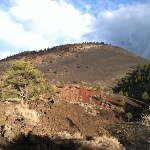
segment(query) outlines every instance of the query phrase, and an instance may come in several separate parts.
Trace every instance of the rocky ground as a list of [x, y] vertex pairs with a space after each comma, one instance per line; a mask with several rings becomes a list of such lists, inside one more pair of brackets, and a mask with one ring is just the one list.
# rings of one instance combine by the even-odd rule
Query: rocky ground
[[[93, 92], [87, 89], [83, 89], [64, 87], [66, 88], [58, 88], [56, 96], [52, 99], [44, 98], [39, 99], [25, 102], [8, 101], [4, 102], [0, 102], [0, 148], [3, 150], [28, 150], [50, 150], [48, 149], [57, 150], [90, 150], [94, 149], [117, 150], [127, 149], [144, 150], [150, 150], [150, 130], [149, 126], [144, 125], [140, 123], [127, 123], [122, 118], [118, 118], [118, 114], [116, 110], [116, 106], [107, 101], [106, 101], [109, 96], [110, 95], [104, 94], [93, 93], [97, 98], [101, 95], [105, 101], [97, 103], [91, 99]], [[71, 90], [70, 95], [66, 92]]]

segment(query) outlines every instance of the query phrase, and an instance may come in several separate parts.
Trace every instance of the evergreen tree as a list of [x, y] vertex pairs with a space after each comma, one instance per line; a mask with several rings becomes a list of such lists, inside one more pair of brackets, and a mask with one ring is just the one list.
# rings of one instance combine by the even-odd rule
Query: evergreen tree
[[[148, 64], [141, 65], [143, 64], [140, 64], [136, 67], [132, 68], [132, 70], [123, 78], [116, 84], [118, 85], [114, 87], [113, 90], [116, 93], [120, 93], [118, 94], [122, 95], [122, 93], [126, 95], [126, 93], [128, 97], [131, 97], [142, 101], [143, 100], [150, 99], [150, 64], [146, 63]], [[148, 100], [146, 103], [150, 103]], [[144, 94], [143, 92], [144, 90]]]
[[30, 90], [33, 92], [35, 92], [38, 94], [40, 94], [42, 89], [47, 89], [49, 90], [46, 84], [46, 82], [43, 77], [41, 73], [30, 64], [32, 63], [22, 60], [21, 61], [17, 61], [13, 63], [12, 67], [7, 73], [5, 78], [3, 82], [3, 86], [2, 88], [6, 90], [5, 94], [9, 95], [10, 98], [11, 94], [10, 93], [16, 94], [17, 96], [22, 98], [23, 99], [27, 100]]

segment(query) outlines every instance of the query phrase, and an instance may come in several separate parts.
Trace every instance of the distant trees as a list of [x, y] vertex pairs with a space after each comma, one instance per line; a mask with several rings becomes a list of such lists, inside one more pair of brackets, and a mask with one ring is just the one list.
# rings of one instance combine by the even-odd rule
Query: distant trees
[[117, 86], [113, 88], [113, 91], [122, 95], [134, 98], [145, 101], [146, 103], [150, 103], [150, 71], [150, 64], [139, 64], [139, 65], [133, 68], [132, 69], [129, 73], [126, 74], [126, 76], [117, 82]]
[[23, 98], [21, 99], [27, 100], [29, 95], [31, 97], [32, 97], [40, 94], [44, 92], [50, 92], [51, 94], [52, 89], [46, 82], [41, 73], [30, 64], [32, 63], [25, 61], [21, 60], [13, 63], [12, 67], [6, 74], [6, 75], [1, 83], [1, 97], [4, 99], [16, 97]]
[[39, 50], [26, 51], [16, 54], [15, 54], [11, 56], [9, 56], [1, 60], [0, 61], [9, 60], [24, 58], [32, 58], [37, 56], [46, 54], [48, 52], [56, 51], [60, 50], [69, 49], [71, 47], [76, 46], [80, 46], [82, 47], [84, 45], [88, 45], [92, 44], [97, 45], [110, 45], [112, 44], [107, 44], [103, 42], [82, 42], [84, 43], [80, 43], [68, 44], [56, 46], [49, 48], [50, 47]]

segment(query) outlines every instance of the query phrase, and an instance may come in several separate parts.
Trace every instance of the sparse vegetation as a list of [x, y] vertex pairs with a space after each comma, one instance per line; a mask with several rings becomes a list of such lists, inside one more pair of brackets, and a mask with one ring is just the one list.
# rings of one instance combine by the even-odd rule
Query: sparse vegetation
[[[110, 87], [115, 79], [124, 75], [124, 74], [129, 67], [145, 60], [120, 48], [113, 46], [108, 46], [103, 42], [85, 42], [81, 44], [69, 44], [37, 51], [24, 52], [0, 61], [0, 99], [5, 100], [0, 102], [0, 139], [6, 138], [14, 144], [10, 143], [10, 147], [14, 149], [25, 149], [39, 150], [44, 149], [60, 150], [64, 149], [83, 150], [103, 149], [106, 150], [145, 149], [149, 148], [150, 134], [149, 126], [150, 122], [148, 111], [144, 113], [143, 109], [150, 103], [149, 82], [150, 66], [147, 64], [136, 67], [122, 79], [118, 82], [117, 86], [112, 90], [118, 94], [114, 94]], [[50, 79], [55, 85], [55, 95], [51, 96], [53, 93], [53, 88], [49, 83]], [[142, 120], [136, 120], [135, 115], [140, 115]], [[9, 150], [9, 142], [5, 147]], [[0, 141], [0, 148], [4, 146]], [[23, 60], [32, 60], [30, 62]], [[21, 98], [25, 101], [20, 101]]]
[[20, 59], [21, 57], [28, 58], [26, 57], [31, 57], [31, 58], [36, 56], [37, 54], [42, 55], [44, 55], [48, 50], [48, 52], [52, 51], [56, 51], [60, 49], [62, 50], [64, 49], [69, 50], [71, 46], [76, 47], [82, 48], [84, 44], [85, 45], [88, 45], [86, 46], [91, 45], [108, 45], [103, 42], [99, 43], [100, 42], [83, 42], [82, 44], [80, 43], [70, 44], [55, 46], [51, 48], [48, 47], [40, 50], [29, 51], [25, 51], [17, 54], [15, 54], [11, 56], [9, 56], [4, 59], [0, 60], [1, 61], [9, 60], [14, 59]]

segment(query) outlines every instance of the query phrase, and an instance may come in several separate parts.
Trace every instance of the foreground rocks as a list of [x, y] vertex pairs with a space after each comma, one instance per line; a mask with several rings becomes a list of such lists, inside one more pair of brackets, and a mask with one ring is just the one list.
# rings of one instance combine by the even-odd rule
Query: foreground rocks
[[[94, 149], [99, 148], [115, 150], [120, 150], [126, 148], [140, 149], [141, 148], [139, 143], [145, 141], [145, 150], [149, 145], [149, 129], [143, 126], [140, 127], [136, 126], [129, 126], [122, 120], [115, 118], [115, 112], [106, 110], [99, 109], [98, 112], [94, 116], [78, 104], [74, 104], [61, 101], [37, 100], [35, 101], [29, 101], [25, 103], [15, 102], [0, 102], [0, 116], [1, 120], [0, 124], [1, 128], [0, 132], [2, 141], [0, 144], [1, 149], [36, 149], [46, 149], [44, 150], [53, 149], [81, 149]], [[136, 127], [143, 132], [135, 134]], [[138, 139], [137, 141], [134, 139]]]

